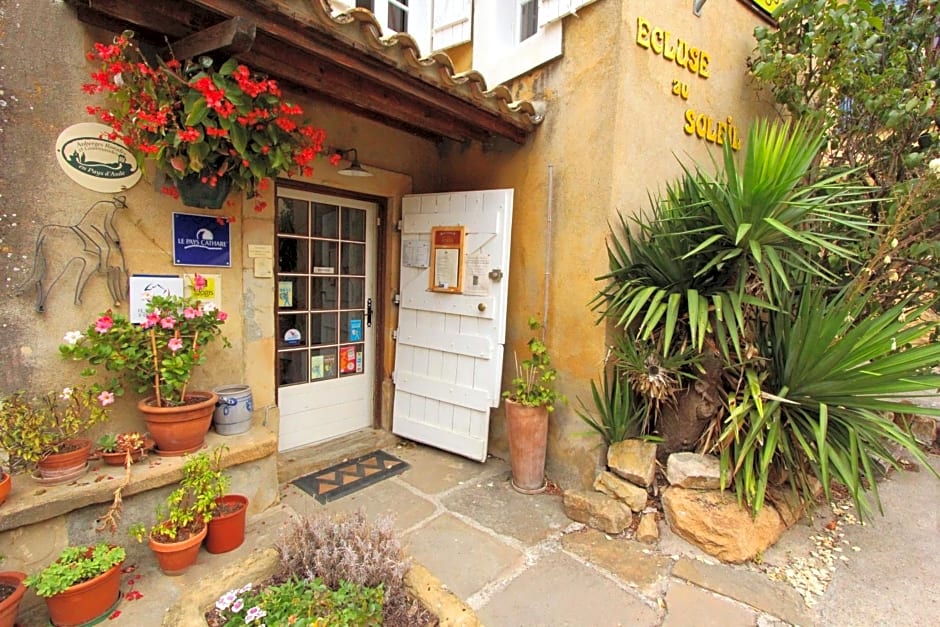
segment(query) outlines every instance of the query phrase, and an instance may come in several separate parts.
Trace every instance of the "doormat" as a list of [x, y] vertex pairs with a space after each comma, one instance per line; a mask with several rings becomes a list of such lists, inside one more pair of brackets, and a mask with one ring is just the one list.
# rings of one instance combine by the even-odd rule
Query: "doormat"
[[409, 469], [409, 464], [381, 450], [377, 450], [354, 459], [339, 463], [314, 473], [296, 479], [291, 483], [324, 504], [342, 497]]

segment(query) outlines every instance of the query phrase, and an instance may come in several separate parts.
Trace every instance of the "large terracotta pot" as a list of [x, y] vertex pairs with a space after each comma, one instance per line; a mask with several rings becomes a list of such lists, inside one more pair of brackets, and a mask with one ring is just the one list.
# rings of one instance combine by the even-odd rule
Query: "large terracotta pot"
[[111, 611], [119, 599], [120, 591], [122, 561], [107, 571], [89, 580], [72, 586], [61, 593], [45, 599], [51, 622], [58, 627], [81, 625], [88, 623]]
[[513, 488], [524, 494], [533, 494], [542, 492], [547, 488], [544, 472], [547, 445], [548, 423], [548, 412], [546, 407], [528, 407], [507, 399], [505, 403], [510, 449], [510, 460]]
[[70, 479], [83, 473], [91, 450], [92, 442], [85, 438], [77, 438], [64, 442], [64, 448], [69, 449], [62, 452], [48, 455], [38, 462], [37, 466], [41, 479], [48, 481], [54, 481]]
[[5, 501], [11, 490], [12, 484], [11, 475], [1, 470], [0, 471], [0, 506]]
[[199, 550], [203, 541], [207, 534], [208, 527], [204, 524], [199, 532], [177, 542], [167, 543], [155, 541], [151, 532], [149, 545], [156, 557], [159, 565], [164, 574], [174, 576], [183, 574], [197, 561]]
[[11, 595], [0, 601], [0, 627], [13, 627], [16, 620], [19, 605], [26, 591], [23, 581], [28, 574], [18, 571], [4, 571], [0, 573], [0, 584], [4, 584], [16, 588]]
[[139, 401], [137, 407], [144, 416], [148, 431], [155, 442], [155, 452], [162, 456], [180, 456], [196, 451], [203, 446], [206, 434], [211, 426], [213, 414], [218, 397], [215, 393], [207, 391], [195, 391], [185, 396], [188, 404], [175, 407], [157, 407], [153, 405], [154, 399], [149, 398]]
[[[229, 494], [216, 499], [217, 507], [212, 519], [208, 524], [208, 532], [206, 538], [206, 548], [208, 552], [215, 554], [228, 552], [239, 547], [244, 542], [248, 502], [248, 498], [238, 494]], [[228, 513], [219, 513], [219, 508], [231, 507], [238, 506], [238, 510]]]

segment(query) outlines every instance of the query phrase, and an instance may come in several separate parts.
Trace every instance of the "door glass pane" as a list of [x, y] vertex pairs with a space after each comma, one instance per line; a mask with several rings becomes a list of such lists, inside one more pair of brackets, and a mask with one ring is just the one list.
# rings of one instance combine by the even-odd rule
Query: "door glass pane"
[[340, 312], [340, 342], [360, 342], [363, 340], [366, 320], [364, 319], [365, 313], [362, 309], [353, 311]]
[[336, 241], [312, 240], [313, 250], [313, 274], [337, 274], [337, 269], [338, 245]]
[[278, 315], [278, 343], [279, 347], [303, 346], [308, 344], [307, 323], [307, 314], [303, 313], [296, 313], [292, 314], [282, 314]]
[[333, 379], [337, 377], [337, 348], [335, 346], [327, 348], [315, 349], [311, 350], [310, 373], [310, 381], [329, 379]]
[[328, 310], [337, 308], [337, 279], [334, 277], [318, 277], [316, 276], [312, 278], [313, 289], [312, 298], [312, 309], [317, 310]]
[[342, 248], [342, 263], [341, 274], [361, 275], [365, 275], [365, 244], [344, 243], [341, 244]]
[[278, 198], [277, 203], [277, 223], [278, 233], [304, 235], [308, 235], [308, 204], [306, 201], [287, 198]]
[[278, 271], [284, 273], [307, 273], [309, 268], [308, 241], [303, 239], [291, 238], [278, 238]]
[[294, 383], [304, 383], [308, 381], [307, 370], [307, 358], [308, 352], [305, 350], [297, 351], [286, 351], [278, 353], [279, 379], [279, 384], [284, 385]]
[[343, 208], [342, 239], [361, 242], [365, 242], [366, 230], [366, 211], [358, 209], [347, 208]]
[[364, 309], [365, 305], [365, 280], [360, 278], [345, 278], [342, 283], [342, 291], [340, 305], [340, 309]]
[[364, 344], [347, 344], [339, 346], [339, 373], [340, 377], [350, 376], [363, 373], [364, 357]]
[[338, 238], [338, 232], [339, 206], [319, 203], [313, 203], [313, 230], [312, 235], [316, 237], [333, 238]]
[[316, 345], [337, 344], [337, 328], [338, 316], [336, 312], [330, 312], [328, 313], [319, 313], [311, 314], [311, 344]]
[[307, 309], [307, 277], [301, 277], [279, 276], [278, 281], [278, 308], [281, 310], [289, 309], [296, 310], [303, 310]]

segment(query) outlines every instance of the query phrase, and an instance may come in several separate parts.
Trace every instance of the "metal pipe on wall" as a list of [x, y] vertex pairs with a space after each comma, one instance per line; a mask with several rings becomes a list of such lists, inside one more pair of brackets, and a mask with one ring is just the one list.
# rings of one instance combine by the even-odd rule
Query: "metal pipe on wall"
[[553, 164], [548, 164], [548, 188], [547, 211], [547, 224], [546, 229], [544, 282], [543, 289], [544, 297], [542, 321], [542, 336], [544, 341], [549, 319], [549, 290], [551, 270], [552, 254], [553, 212], [554, 207], [553, 184], [553, 176], [554, 168]]

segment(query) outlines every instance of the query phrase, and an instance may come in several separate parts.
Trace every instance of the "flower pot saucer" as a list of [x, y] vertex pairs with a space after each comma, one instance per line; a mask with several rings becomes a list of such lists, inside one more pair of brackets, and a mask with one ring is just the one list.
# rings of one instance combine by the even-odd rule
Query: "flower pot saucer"
[[199, 450], [205, 447], [207, 443], [203, 442], [200, 445], [186, 449], [176, 450], [164, 450], [154, 446], [153, 450], [156, 455], [162, 457], [174, 457], [183, 456]]
[[89, 463], [87, 461], [82, 467], [78, 468], [73, 472], [67, 474], [60, 477], [50, 478], [45, 478], [40, 475], [38, 470], [34, 471], [30, 476], [33, 480], [42, 485], [57, 485], [70, 482], [84, 475], [87, 471], [89, 467]]

